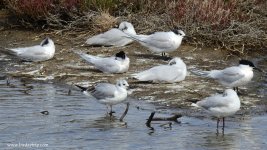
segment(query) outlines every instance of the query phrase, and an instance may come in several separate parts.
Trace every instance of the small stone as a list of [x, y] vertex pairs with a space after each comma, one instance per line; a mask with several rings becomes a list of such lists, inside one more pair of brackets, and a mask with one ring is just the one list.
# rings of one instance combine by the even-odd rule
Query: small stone
[[39, 113], [46, 115], [49, 115], [49, 112], [47, 111], [43, 111]]

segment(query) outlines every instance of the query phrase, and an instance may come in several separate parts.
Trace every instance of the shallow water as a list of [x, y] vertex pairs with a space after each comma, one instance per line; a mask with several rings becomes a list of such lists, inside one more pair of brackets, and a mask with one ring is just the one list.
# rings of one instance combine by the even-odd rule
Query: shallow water
[[[23, 147], [23, 144], [45, 144], [38, 146], [47, 149], [112, 149], [116, 150], [123, 149], [203, 149], [265, 149], [267, 145], [267, 115], [248, 116], [236, 115], [234, 117], [226, 119], [226, 126], [224, 136], [222, 133], [216, 134], [216, 121], [209, 118], [200, 118], [184, 116], [178, 120], [182, 123], [172, 123], [171, 127], [168, 125], [161, 126], [167, 122], [156, 122], [152, 123], [153, 130], [145, 126], [146, 120], [152, 111], [157, 110], [156, 116], [169, 116], [173, 113], [179, 111], [178, 109], [167, 109], [163, 107], [153, 105], [141, 100], [129, 98], [130, 104], [130, 109], [124, 121], [120, 122], [118, 119], [124, 110], [125, 105], [119, 105], [114, 107], [116, 117], [111, 119], [105, 115], [106, 111], [106, 107], [93, 100], [89, 99], [77, 90], [73, 90], [70, 96], [67, 95], [69, 89], [62, 85], [43, 83], [39, 83], [15, 79], [10, 79], [10, 85], [6, 85], [6, 80], [3, 76], [0, 81], [0, 121], [0, 149], [14, 149], [14, 147]], [[48, 111], [49, 115], [40, 114], [41, 111]], [[37, 145], [31, 145], [35, 150]], [[138, 106], [143, 109], [137, 109]]]
[[[0, 149], [10, 149], [27, 147], [51, 149], [161, 149], [265, 149], [267, 144], [266, 125], [267, 117], [266, 113], [267, 107], [266, 95], [267, 91], [267, 82], [266, 73], [255, 72], [255, 76], [250, 84], [240, 89], [246, 93], [240, 97], [242, 105], [241, 110], [234, 116], [226, 119], [226, 126], [224, 136], [221, 129], [216, 135], [216, 120], [212, 119], [203, 111], [191, 108], [187, 99], [201, 99], [216, 92], [220, 92], [224, 89], [213, 81], [200, 78], [189, 73], [185, 81], [174, 84], [138, 84], [133, 79], [127, 78], [130, 85], [135, 87], [133, 93], [130, 97], [130, 109], [123, 123], [118, 120], [126, 105], [119, 105], [114, 107], [116, 117], [111, 120], [106, 115], [106, 107], [84, 96], [80, 91], [73, 89], [70, 96], [67, 95], [70, 83], [79, 83], [92, 84], [99, 81], [107, 81], [112, 82], [121, 77], [128, 77], [132, 74], [159, 64], [167, 64], [161, 57], [152, 54], [144, 48], [136, 43], [119, 49], [115, 48], [94, 47], [86, 48], [80, 46], [84, 39], [71, 41], [55, 35], [57, 51], [54, 59], [40, 63], [22, 63], [11, 57], [1, 54], [0, 61]], [[196, 68], [207, 70], [214, 69], [220, 69], [234, 65], [238, 62], [240, 56], [229, 55], [224, 51], [215, 51], [211, 49], [197, 48], [189, 46], [183, 46], [178, 50], [169, 54], [171, 57], [178, 56], [182, 57], [189, 69]], [[124, 50], [131, 59], [130, 70], [124, 74], [104, 74], [91, 68], [69, 49], [73, 46], [91, 54], [107, 56], [112, 55], [117, 51]], [[16, 47], [20, 45], [26, 46], [38, 43], [40, 34], [29, 31], [12, 31], [2, 31], [1, 46], [6, 47]], [[157, 110], [156, 116], [168, 117], [177, 112], [184, 115], [179, 119], [181, 123], [172, 123], [171, 127], [165, 122], [153, 122], [152, 126], [155, 130], [146, 127], [145, 123], [151, 112]], [[267, 61], [266, 53], [254, 53], [246, 58], [255, 61], [257, 66], [266, 71]], [[10, 85], [6, 85], [6, 74], [10, 80]], [[43, 111], [48, 111], [49, 115], [40, 114]], [[83, 70], [79, 67], [88, 67]], [[40, 80], [37, 82], [31, 79]]]

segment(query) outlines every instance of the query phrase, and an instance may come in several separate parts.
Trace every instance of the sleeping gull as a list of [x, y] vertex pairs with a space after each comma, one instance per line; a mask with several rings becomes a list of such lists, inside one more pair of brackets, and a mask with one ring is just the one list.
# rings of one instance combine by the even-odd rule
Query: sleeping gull
[[125, 33], [131, 34], [132, 35], [136, 35], [136, 33], [132, 24], [124, 21], [120, 23], [119, 28], [113, 28], [105, 32], [94, 36], [88, 39], [87, 38], [86, 44], [91, 45], [108, 46], [112, 46], [119, 47], [124, 46], [134, 41], [126, 37]]
[[166, 65], [162, 65], [156, 66], [144, 71], [131, 75], [135, 78], [141, 81], [146, 81], [161, 82], [165, 82], [172, 83], [181, 81], [185, 79], [187, 73], [186, 64], [180, 58], [176, 57], [169, 61], [170, 62]]
[[129, 59], [124, 52], [125, 51], [121, 51], [117, 53], [113, 56], [107, 57], [101, 57], [85, 54], [87, 53], [80, 52], [76, 52], [75, 50], [75, 54], [76, 53], [87, 62], [92, 65], [99, 70], [105, 73], [123, 73], [128, 71], [129, 67], [130, 60]]
[[38, 45], [28, 47], [12, 48], [5, 48], [8, 50], [7, 52], [18, 57], [20, 59], [26, 61], [31, 61], [36, 62], [49, 60], [49, 59], [53, 58], [53, 57], [55, 53], [55, 46], [53, 40], [47, 37]]

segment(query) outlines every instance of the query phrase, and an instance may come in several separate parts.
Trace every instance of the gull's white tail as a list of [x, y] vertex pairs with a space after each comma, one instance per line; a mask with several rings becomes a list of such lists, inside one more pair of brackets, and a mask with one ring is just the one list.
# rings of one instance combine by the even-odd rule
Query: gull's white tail
[[192, 102], [191, 106], [198, 107], [199, 107], [197, 104], [193, 103]]
[[151, 72], [147, 71], [142, 71], [144, 72], [136, 73], [131, 75], [132, 77], [139, 80], [140, 81], [145, 81], [150, 80], [151, 76]]
[[15, 49], [11, 49], [2, 47], [0, 47], [2, 53], [8, 54], [11, 55], [17, 55], [17, 51]]
[[125, 36], [125, 37], [136, 41], [145, 43], [144, 40], [149, 36], [147, 35], [135, 35], [124, 32], [127, 36]]
[[99, 58], [96, 56], [89, 55], [80, 51], [72, 51], [77, 54], [82, 58], [88, 62], [94, 64], [95, 60], [96, 60]]
[[210, 73], [212, 72], [208, 71], [204, 71], [196, 69], [192, 70], [189, 71], [198, 76], [205, 77], [210, 77]]
[[85, 43], [89, 45], [93, 45], [96, 44], [97, 46], [97, 44], [102, 42], [103, 39], [99, 38], [99, 36], [94, 36], [92, 37], [88, 39], [87, 39]]

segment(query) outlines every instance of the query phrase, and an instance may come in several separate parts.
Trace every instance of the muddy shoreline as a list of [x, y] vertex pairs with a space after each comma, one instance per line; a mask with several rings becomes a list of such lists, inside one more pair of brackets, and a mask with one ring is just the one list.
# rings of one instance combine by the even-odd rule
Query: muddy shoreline
[[[89, 85], [98, 82], [106, 81], [114, 83], [119, 78], [126, 78], [131, 86], [134, 87], [131, 97], [164, 106], [186, 110], [191, 104], [186, 100], [195, 99], [201, 99], [217, 92], [223, 91], [223, 87], [211, 80], [201, 78], [193, 75], [188, 70], [188, 75], [184, 81], [178, 83], [170, 84], [140, 83], [136, 80], [131, 78], [130, 75], [159, 64], [165, 64], [168, 62], [159, 55], [153, 54], [145, 48], [137, 43], [134, 43], [122, 48], [108, 47], [88, 47], [84, 46], [85, 36], [73, 35], [74, 36], [55, 35], [50, 32], [37, 32], [17, 30], [0, 30], [0, 42], [1, 47], [10, 47], [27, 46], [37, 44], [41, 41], [43, 37], [48, 36], [52, 38], [55, 42], [56, 48], [56, 53], [53, 59], [48, 61], [36, 63], [26, 63], [18, 61], [14, 58], [1, 54], [1, 60], [2, 64], [1, 69], [9, 76], [17, 77], [29, 80], [34, 80], [59, 84], [71, 85], [72, 83]], [[217, 50], [210, 48], [206, 48], [190, 46], [183, 43], [181, 47], [174, 52], [168, 54], [168, 57], [181, 57], [186, 64], [188, 69], [197, 68], [205, 70], [216, 69], [221, 69], [228, 66], [236, 65], [241, 58], [255, 61], [257, 66], [265, 70], [267, 65], [266, 56], [265, 52], [256, 50], [252, 53], [241, 56], [232, 55], [225, 50]], [[98, 71], [86, 63], [76, 54], [71, 50], [80, 50], [94, 55], [105, 56], [109, 56], [121, 50], [125, 51], [130, 60], [130, 67], [128, 72], [123, 74], [105, 74]], [[252, 84], [240, 88], [245, 94], [241, 96], [242, 106], [242, 114], [246, 113], [253, 114], [266, 112], [267, 108], [266, 93], [266, 74], [255, 72]], [[182, 113], [191, 115], [190, 111], [180, 111]]]

